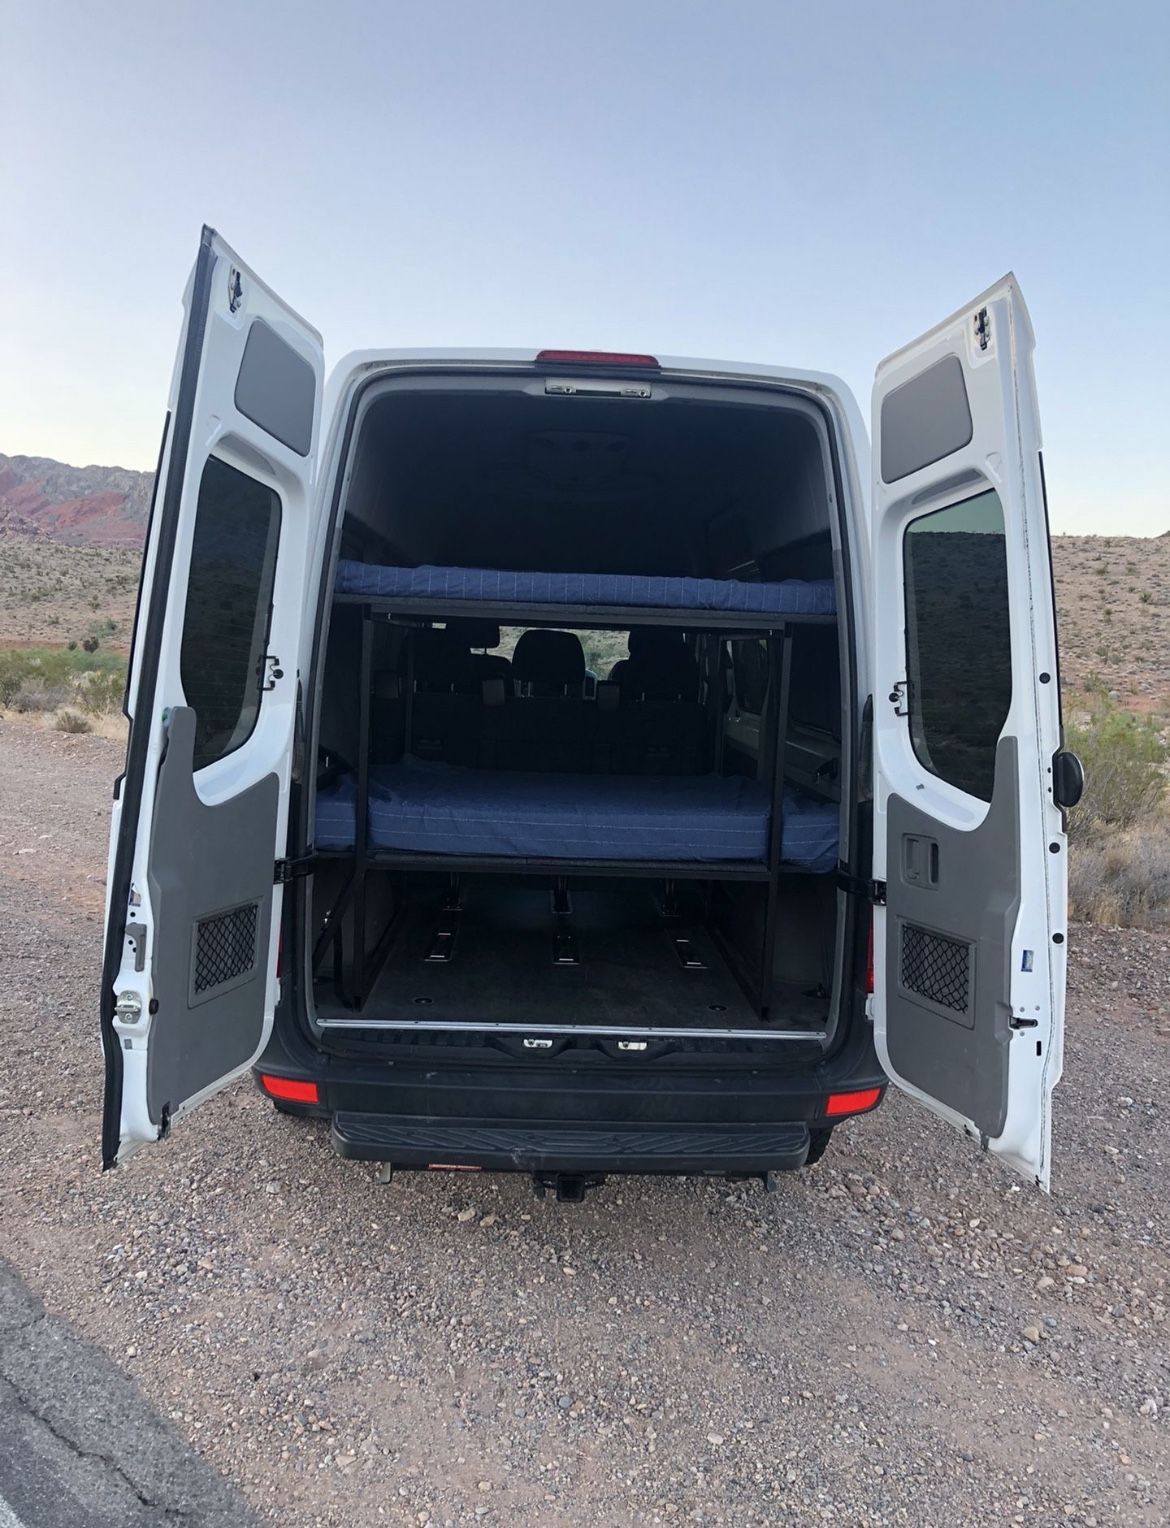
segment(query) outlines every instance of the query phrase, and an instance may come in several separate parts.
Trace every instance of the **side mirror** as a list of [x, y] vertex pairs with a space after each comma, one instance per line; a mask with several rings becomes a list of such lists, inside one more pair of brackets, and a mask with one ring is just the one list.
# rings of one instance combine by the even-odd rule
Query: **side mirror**
[[1085, 773], [1082, 763], [1075, 753], [1062, 749], [1053, 756], [1053, 796], [1056, 803], [1062, 810], [1069, 810], [1081, 801], [1085, 784]]

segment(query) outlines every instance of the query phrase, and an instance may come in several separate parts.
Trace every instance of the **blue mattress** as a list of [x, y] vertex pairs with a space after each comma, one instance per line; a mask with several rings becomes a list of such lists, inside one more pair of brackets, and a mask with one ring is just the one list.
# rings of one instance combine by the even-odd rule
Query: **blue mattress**
[[[512, 773], [407, 759], [399, 764], [371, 768], [369, 788], [369, 835], [373, 847], [448, 854], [475, 854], [512, 857], [682, 861], [707, 860], [763, 861], [766, 856], [770, 814], [769, 792], [761, 783], [735, 776], [657, 777]], [[819, 874], [833, 870], [837, 864], [838, 807], [785, 791], [781, 858], [788, 863]], [[316, 848], [346, 850], [354, 845], [356, 781], [349, 775], [329, 789], [317, 792]]]
[[639, 575], [552, 573], [429, 566], [407, 568], [378, 565], [343, 559], [338, 564], [336, 588], [339, 593], [478, 601], [494, 604], [518, 603], [610, 606], [828, 617], [835, 612], [835, 592], [832, 580], [761, 582]]

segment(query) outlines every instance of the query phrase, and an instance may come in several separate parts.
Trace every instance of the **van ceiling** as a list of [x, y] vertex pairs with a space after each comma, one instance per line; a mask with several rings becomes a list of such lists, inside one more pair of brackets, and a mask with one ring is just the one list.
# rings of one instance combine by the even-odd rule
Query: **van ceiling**
[[531, 570], [727, 576], [755, 564], [763, 577], [827, 575], [830, 571], [825, 465], [816, 433], [806, 415], [781, 406], [708, 401], [690, 394], [655, 401], [544, 396], [509, 381], [473, 392], [460, 383], [429, 391], [389, 390], [370, 404], [359, 438], [346, 508], [345, 552], [368, 560]]

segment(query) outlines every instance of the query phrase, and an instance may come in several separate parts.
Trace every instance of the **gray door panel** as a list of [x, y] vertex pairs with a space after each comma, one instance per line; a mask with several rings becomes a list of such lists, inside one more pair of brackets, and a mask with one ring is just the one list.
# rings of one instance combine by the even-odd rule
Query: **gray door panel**
[[173, 710], [158, 780], [150, 850], [151, 900], [156, 919], [152, 972], [157, 1011], [153, 1019], [148, 1061], [147, 1100], [151, 1120], [161, 1124], [164, 1115], [252, 1058], [262, 1038], [273, 888], [273, 866], [279, 792], [278, 776], [270, 773], [240, 794], [216, 805], [205, 804], [193, 786], [194, 710], [184, 707]]
[[888, 799], [887, 928], [888, 1049], [891, 1063], [902, 1078], [974, 1122], [983, 1133], [994, 1138], [1002, 1132], [1007, 1113], [1008, 1051], [1012, 1037], [1010, 997], [1011, 944], [1019, 906], [1020, 838], [1016, 739], [1003, 737], [997, 746], [992, 803], [983, 822], [971, 832], [954, 829], [893, 793]]

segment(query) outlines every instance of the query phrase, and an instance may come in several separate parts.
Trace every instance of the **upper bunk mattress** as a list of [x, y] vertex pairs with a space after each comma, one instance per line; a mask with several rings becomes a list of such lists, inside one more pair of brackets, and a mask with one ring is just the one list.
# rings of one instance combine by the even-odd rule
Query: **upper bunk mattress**
[[528, 572], [424, 565], [410, 568], [370, 564], [341, 558], [338, 564], [336, 592], [381, 597], [400, 596], [441, 600], [577, 606], [609, 606], [820, 617], [829, 617], [835, 613], [835, 590], [832, 580], [763, 582], [640, 575]]
[[[736, 776], [657, 777], [554, 774], [483, 770], [411, 759], [370, 769], [368, 829], [371, 847], [439, 854], [633, 861], [765, 861], [770, 821], [769, 791], [759, 782]], [[837, 861], [839, 807], [786, 790], [784, 797], [781, 857], [788, 864], [821, 874], [835, 869]], [[315, 841], [318, 849], [351, 849], [355, 843], [356, 781], [349, 775], [327, 790], [318, 790]]]

